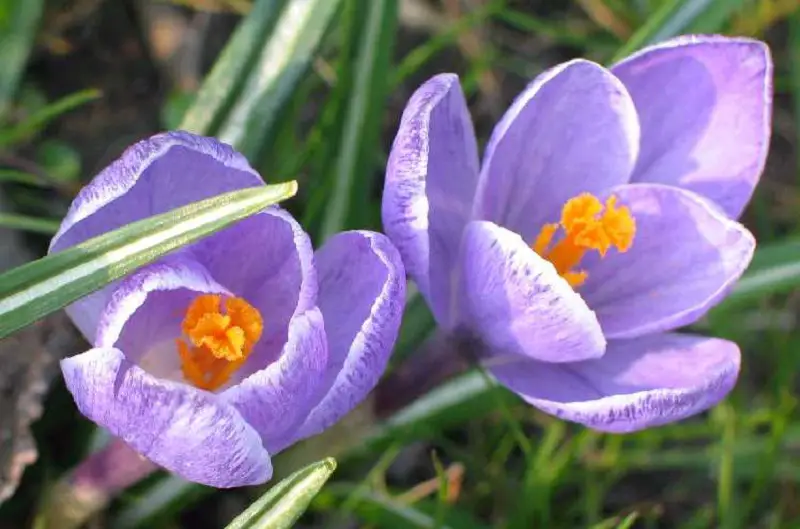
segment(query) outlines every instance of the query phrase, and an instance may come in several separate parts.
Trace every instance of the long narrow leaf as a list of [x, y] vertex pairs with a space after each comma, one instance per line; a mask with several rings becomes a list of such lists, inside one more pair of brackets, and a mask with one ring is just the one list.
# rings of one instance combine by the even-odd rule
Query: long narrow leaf
[[217, 135], [221, 140], [234, 146], [251, 160], [255, 158], [267, 139], [279, 112], [292, 94], [306, 69], [328, 25], [340, 4], [340, 0], [290, 0], [282, 11], [269, 40], [265, 44], [246, 82], [239, 98], [222, 124]]
[[0, 213], [0, 227], [50, 235], [55, 234], [59, 226], [59, 222], [51, 219], [41, 218], [9, 213]]
[[18, 142], [23, 141], [32, 135], [37, 133], [51, 121], [65, 113], [101, 97], [102, 93], [98, 90], [92, 89], [87, 89], [66, 96], [46, 106], [15, 127], [0, 131], [0, 147], [5, 147]]
[[136, 222], [94, 238], [62, 252], [50, 255], [0, 275], [0, 338], [51, 313], [180, 247], [195, 241], [295, 194], [297, 187], [295, 181], [277, 185], [240, 190], [190, 204], [172, 211]]
[[713, 312], [719, 312], [736, 305], [758, 299], [762, 299], [766, 296], [796, 289], [800, 284], [800, 240], [787, 240], [759, 247], [756, 251], [752, 263], [741, 279], [736, 284], [730, 294]]
[[331, 476], [336, 467], [336, 461], [332, 458], [328, 458], [321, 461], [313, 463], [296, 472], [275, 485], [265, 494], [229, 524], [225, 529], [289, 529], [305, 511], [312, 500]]
[[333, 184], [333, 193], [328, 202], [322, 228], [322, 240], [350, 226], [365, 226], [369, 219], [361, 218], [348, 224], [348, 215], [359, 214], [363, 215], [368, 211], [366, 207], [350, 208], [351, 203], [356, 203], [359, 195], [370, 189], [369, 183], [363, 181], [374, 167], [371, 163], [379, 140], [380, 111], [384, 106], [384, 101], [388, 85], [389, 69], [398, 13], [397, 0], [371, 0], [362, 4], [368, 9], [365, 32], [362, 38], [355, 72], [355, 81], [345, 117], [340, 146], [332, 180]]
[[666, 0], [628, 40], [618, 51], [612, 62], [616, 62], [644, 46], [658, 42], [682, 33], [695, 21], [714, 0]]
[[275, 19], [281, 4], [279, 0], [257, 0], [246, 17], [242, 21], [214, 64], [213, 68], [206, 78], [192, 105], [184, 117], [179, 128], [199, 134], [210, 135], [214, 132], [214, 125], [221, 120], [225, 109], [232, 104], [232, 99], [245, 80], [248, 69], [256, 59], [258, 51]]
[[41, 15], [43, 10], [44, 0], [12, 0], [3, 2], [0, 7], [0, 120], [4, 115], [8, 105], [15, 94], [22, 72], [27, 62]]

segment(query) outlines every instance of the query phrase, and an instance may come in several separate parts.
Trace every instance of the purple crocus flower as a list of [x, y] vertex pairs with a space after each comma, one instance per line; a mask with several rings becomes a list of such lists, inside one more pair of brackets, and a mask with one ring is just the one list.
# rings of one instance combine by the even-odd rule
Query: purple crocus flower
[[383, 203], [383, 224], [443, 331], [478, 345], [483, 365], [503, 384], [543, 411], [602, 431], [627, 432], [679, 420], [713, 406], [734, 386], [740, 367], [740, 349], [729, 341], [673, 332], [696, 321], [723, 298], [748, 265], [755, 247], [753, 236], [735, 220], [750, 198], [765, 163], [770, 133], [772, 64], [767, 46], [754, 40], [713, 36], [675, 38], [637, 53], [609, 69], [585, 60], [572, 60], [542, 73], [522, 92], [494, 129], [479, 167], [475, 136], [457, 76], [437, 75], [417, 90], [406, 107], [389, 159]]
[[[189, 480], [222, 488], [262, 483], [272, 477], [271, 456], [300, 439], [320, 433], [352, 409], [373, 389], [384, 369], [398, 332], [405, 295], [405, 278], [399, 254], [385, 236], [361, 230], [334, 235], [316, 254], [306, 233], [287, 212], [275, 206], [154, 263], [70, 306], [66, 311], [95, 348], [61, 362], [66, 383], [82, 413], [117, 436], [150, 460]], [[73, 203], [50, 247], [54, 253], [125, 224], [221, 193], [265, 184], [241, 154], [213, 139], [173, 131], [136, 143], [85, 187]]]

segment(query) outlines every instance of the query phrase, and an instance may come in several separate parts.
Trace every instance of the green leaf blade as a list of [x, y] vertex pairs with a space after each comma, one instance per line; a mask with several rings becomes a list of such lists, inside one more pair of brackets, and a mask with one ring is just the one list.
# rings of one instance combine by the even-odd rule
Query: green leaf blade
[[163, 214], [144, 219], [86, 241], [74, 247], [48, 256], [0, 275], [0, 338], [41, 318], [110, 283], [180, 247], [201, 239], [295, 194], [297, 189], [295, 182], [281, 184], [246, 189], [228, 193], [190, 204]]
[[229, 524], [225, 529], [287, 529], [293, 526], [336, 469], [336, 461], [332, 458], [328, 458], [311, 464], [289, 476], [274, 486], [265, 494]]
[[233, 102], [232, 100], [246, 77], [249, 68], [255, 60], [263, 40], [275, 20], [281, 4], [280, 0], [257, 0], [246, 17], [242, 21], [215, 63], [213, 68], [204, 81], [193, 103], [182, 120], [179, 128], [202, 135], [212, 135], [217, 122], [221, 120], [225, 111]]
[[261, 147], [266, 143], [280, 111], [291, 97], [307, 67], [339, 5], [341, 0], [290, 0], [282, 11], [270, 37], [265, 43], [244, 85], [241, 95], [233, 106], [221, 125], [217, 135], [220, 140], [234, 146], [249, 159], [256, 159]]

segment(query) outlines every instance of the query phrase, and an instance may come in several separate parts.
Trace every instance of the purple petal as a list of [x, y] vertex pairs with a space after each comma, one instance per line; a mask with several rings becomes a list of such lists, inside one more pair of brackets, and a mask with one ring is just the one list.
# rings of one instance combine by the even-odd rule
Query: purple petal
[[233, 407], [222, 402], [214, 395], [180, 383], [159, 380], [127, 361], [119, 349], [93, 349], [60, 362], [67, 386], [83, 414], [129, 444], [135, 450], [156, 463], [188, 480], [216, 487], [231, 487], [260, 484], [268, 480], [272, 473], [270, 458], [258, 435]]
[[324, 376], [328, 358], [328, 350], [322, 314], [315, 308], [293, 318], [289, 327], [288, 339], [278, 359], [267, 367], [250, 375], [238, 385], [230, 388], [220, 395], [221, 399], [236, 408], [250, 425], [261, 435], [265, 447], [273, 454], [285, 448], [297, 429], [313, 407], [318, 402], [319, 386]]
[[322, 432], [340, 419], [362, 401], [375, 386], [383, 373], [398, 334], [405, 298], [405, 281], [403, 268], [399, 253], [387, 238], [380, 234], [363, 231], [351, 231], [334, 236], [317, 253], [317, 265], [320, 276], [320, 308], [325, 318], [330, 356], [323, 386], [324, 396], [300, 429], [299, 437], [307, 437]]
[[486, 150], [479, 186], [476, 212], [479, 218], [492, 221], [522, 235], [526, 241], [533, 241], [544, 223], [557, 221], [565, 202], [583, 192], [599, 193], [610, 187], [627, 182], [634, 166], [638, 149], [639, 131], [636, 113], [632, 101], [621, 82], [599, 65], [583, 60], [574, 60], [547, 71], [535, 79], [520, 95], [495, 128]]
[[595, 311], [607, 338], [628, 338], [677, 328], [694, 322], [724, 297], [749, 264], [755, 247], [754, 237], [742, 225], [729, 219], [723, 212], [698, 195], [678, 188], [654, 184], [631, 184], [612, 191], [619, 199], [619, 203], [629, 207], [636, 221], [636, 234], [631, 248], [625, 253], [610, 252], [604, 259], [586, 264], [588, 278], [581, 291], [589, 306]]
[[[196, 136], [185, 132], [171, 132], [154, 136], [129, 147], [121, 157], [101, 172], [78, 194], [60, 228], [50, 245], [50, 252], [57, 252], [93, 237], [134, 221], [225, 192], [264, 184], [261, 178], [248, 164], [245, 158], [226, 145], [214, 139]], [[75, 303], [76, 311], [82, 315], [75, 323], [89, 340], [93, 337], [97, 318], [105, 305], [110, 289], [106, 288]]]
[[661, 183], [680, 186], [698, 193], [717, 203], [729, 216], [737, 218], [750, 198], [764, 166], [769, 145], [772, 99], [772, 63], [768, 47], [763, 43], [751, 39], [703, 36], [678, 38], [645, 49], [613, 67], [612, 71], [627, 87], [637, 108], [642, 130], [641, 150], [632, 181]]
[[192, 247], [191, 254], [207, 268], [213, 278], [237, 296], [244, 298], [260, 312], [263, 319], [264, 328], [259, 345], [238, 375], [245, 376], [262, 368], [275, 360], [286, 342], [289, 323], [292, 317], [316, 306], [317, 286], [313, 249], [309, 237], [289, 213], [279, 208], [271, 208], [263, 212], [243, 220], [221, 232], [201, 241]]
[[[115, 348], [123, 351], [129, 361], [134, 362], [154, 376], [176, 380], [182, 380], [180, 361], [175, 342], [182, 334], [181, 323], [189, 306], [196, 296], [206, 293], [230, 295], [229, 291], [213, 280], [206, 269], [185, 254], [179, 254], [142, 268], [119, 282], [109, 297], [109, 301], [99, 319], [96, 336], [93, 343], [96, 347]], [[77, 319], [75, 306], [68, 309], [73, 319]]]
[[652, 335], [633, 339], [609, 341], [605, 355], [601, 358], [568, 364], [550, 364], [515, 358], [506, 363], [490, 366], [490, 371], [503, 384], [536, 407], [563, 419], [580, 423], [597, 430], [611, 432], [629, 432], [677, 421], [701, 412], [717, 404], [735, 385], [740, 366], [740, 352], [736, 344], [724, 340], [669, 333]]
[[432, 78], [415, 92], [405, 110], [391, 151], [387, 168], [382, 209], [384, 230], [399, 250], [406, 268], [427, 300], [440, 325], [448, 326], [450, 321], [448, 310], [452, 294], [452, 274], [458, 253], [458, 246], [464, 226], [470, 218], [478, 173], [477, 146], [471, 121], [457, 75], [445, 74]]
[[461, 322], [467, 329], [478, 335], [494, 354], [511, 354], [551, 362], [568, 362], [601, 356], [604, 352], [605, 342], [598, 320], [581, 298], [555, 270], [552, 264], [538, 256], [517, 234], [489, 222], [475, 221], [468, 224], [462, 244], [461, 278], [459, 303]]

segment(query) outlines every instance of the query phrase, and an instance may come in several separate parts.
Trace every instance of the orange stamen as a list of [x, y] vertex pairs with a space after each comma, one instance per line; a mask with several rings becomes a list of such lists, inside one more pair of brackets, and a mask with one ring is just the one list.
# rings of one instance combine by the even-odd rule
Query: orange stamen
[[246, 360], [256, 342], [260, 339], [263, 328], [263, 322], [259, 311], [240, 298], [226, 298], [224, 303], [225, 315], [221, 310], [222, 300], [220, 295], [204, 294], [195, 298], [188, 308], [181, 327], [187, 340], [177, 339], [177, 345], [184, 378], [199, 388], [212, 391], [224, 385], [230, 377]]
[[[636, 229], [635, 220], [626, 206], [617, 206], [617, 197], [612, 195], [603, 204], [594, 196], [588, 193], [584, 193], [567, 201], [563, 208], [559, 224], [547, 224], [543, 227], [532, 246], [535, 252], [551, 262], [559, 274], [567, 280], [571, 286], [578, 287], [586, 281], [588, 274], [584, 271], [575, 269], [580, 263], [588, 250], [597, 251], [603, 258], [612, 246], [621, 252], [626, 252], [632, 244]], [[555, 245], [551, 244], [559, 228], [563, 229], [564, 235]]]

